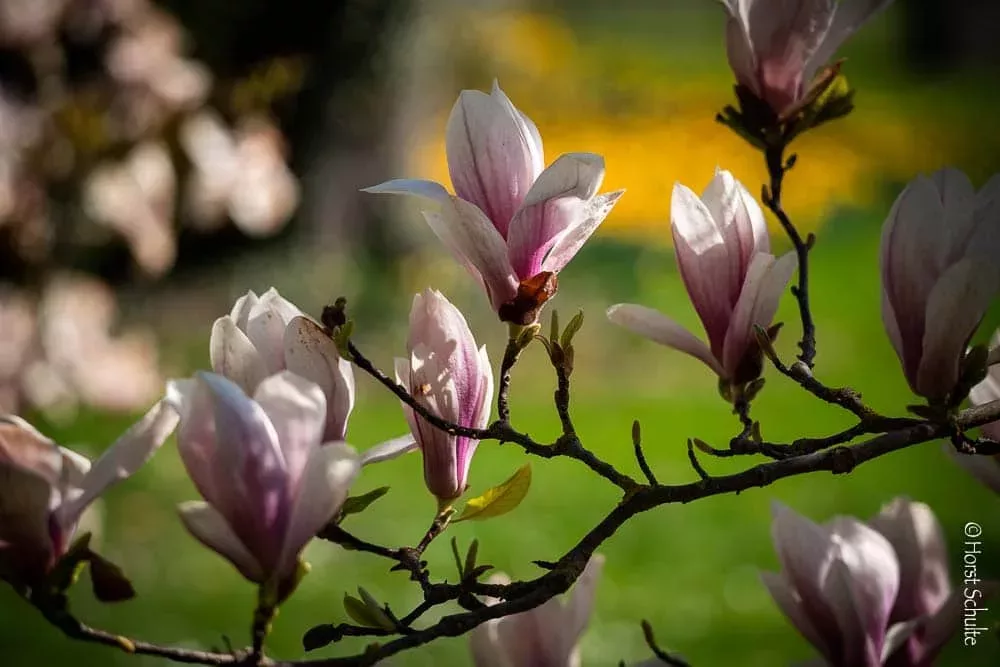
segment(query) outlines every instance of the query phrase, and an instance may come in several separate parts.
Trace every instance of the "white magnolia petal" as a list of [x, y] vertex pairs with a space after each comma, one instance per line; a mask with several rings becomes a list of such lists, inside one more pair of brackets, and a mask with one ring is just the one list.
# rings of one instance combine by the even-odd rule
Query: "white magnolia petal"
[[580, 210], [580, 216], [557, 237], [542, 264], [542, 270], [557, 273], [562, 270], [577, 253], [610, 213], [620, 198], [626, 190], [620, 190], [598, 195], [587, 202]]
[[236, 535], [221, 514], [208, 504], [200, 501], [190, 501], [181, 504], [178, 509], [182, 521], [185, 527], [198, 541], [227, 559], [237, 568], [244, 577], [253, 582], [262, 583], [265, 576], [259, 563]]
[[740, 261], [734, 262], [731, 253], [738, 253], [740, 249], [727, 247], [717, 222], [709, 209], [695, 193], [681, 183], [676, 183], [672, 192], [670, 216], [674, 250], [679, 270], [690, 298], [704, 326], [714, 353], [721, 355], [721, 348], [734, 306], [732, 285], [741, 280], [733, 274]]
[[544, 260], [558, 238], [571, 227], [585, 222], [592, 214], [587, 204], [595, 195], [604, 177], [604, 160], [600, 155], [588, 153], [568, 153], [561, 156], [538, 176], [511, 222], [507, 238], [510, 264], [522, 280], [529, 278], [540, 270]]
[[[766, 284], [770, 287], [774, 282], [767, 280], [776, 262], [774, 257], [766, 253], [758, 253], [752, 259], [737, 301], [729, 318], [722, 351], [722, 365], [731, 374], [736, 372], [740, 365], [748, 348], [754, 340], [753, 325], [757, 322], [756, 315], [758, 299]], [[767, 327], [769, 323], [762, 325]]]
[[382, 462], [396, 458], [402, 455], [416, 450], [419, 448], [415, 438], [411, 432], [406, 434], [396, 437], [373, 446], [367, 449], [361, 454], [360, 463], [362, 466]]
[[313, 382], [290, 371], [285, 371], [265, 379], [259, 386], [253, 399], [261, 408], [273, 427], [293, 488], [303, 473], [313, 450], [321, 444], [326, 418], [326, 398], [321, 388]]
[[248, 292], [239, 298], [235, 303], [231, 311], [230, 316], [236, 324], [238, 328], [245, 331], [249, 320], [250, 312], [255, 305], [259, 302], [259, 298], [253, 290], [248, 290]]
[[655, 310], [635, 304], [616, 304], [608, 309], [607, 316], [610, 321], [651, 340], [686, 353], [702, 361], [718, 375], [724, 377], [725, 373], [720, 363], [712, 354], [707, 345], [673, 320]]
[[457, 196], [472, 203], [482, 210], [502, 236], [506, 236], [509, 223], [535, 179], [540, 159], [531, 131], [524, 122], [524, 117], [495, 84], [491, 95], [475, 90], [462, 91], [451, 112], [446, 128], [446, 150], [450, 176]]
[[252, 393], [268, 373], [264, 360], [254, 345], [231, 316], [225, 316], [217, 319], [213, 325], [210, 340], [210, 358], [213, 371], [228, 378], [240, 386], [246, 393]]
[[292, 319], [285, 331], [284, 342], [287, 369], [319, 385], [327, 399], [323, 441], [341, 440], [345, 437], [348, 420], [353, 409], [355, 398], [355, 380], [351, 363], [340, 356], [335, 343], [318, 324], [305, 317], [297, 317]]
[[284, 343], [284, 333], [287, 323], [284, 316], [288, 314], [284, 308], [279, 307], [279, 303], [270, 291], [264, 295], [270, 298], [261, 297], [259, 301], [251, 310], [246, 331], [247, 336], [260, 355], [269, 375], [285, 369]]
[[89, 471], [80, 482], [81, 493], [71, 501], [59, 508], [58, 519], [64, 526], [74, 526], [85, 508], [110, 486], [131, 476], [153, 455], [177, 426], [179, 419], [177, 412], [168, 404], [161, 401], [152, 407], [138, 422], [133, 425], [95, 461]]
[[[517, 283], [507, 255], [507, 243], [481, 210], [469, 202], [450, 196], [437, 184], [428, 184], [426, 189], [434, 190], [429, 185], [435, 185], [439, 191], [435, 197], [429, 198], [427, 194], [415, 191], [405, 192], [409, 194], [418, 194], [426, 201], [436, 202], [436, 206], [424, 209], [423, 214], [431, 229], [466, 269], [482, 281], [495, 309], [516, 294]], [[382, 189], [377, 192], [403, 192], [399, 190]], [[446, 199], [440, 199], [439, 193], [444, 193]]]
[[[808, 83], [814, 77], [815, 73], [829, 61], [847, 38], [855, 32], [865, 23], [890, 4], [893, 0], [841, 0], [836, 3], [831, 22], [825, 32], [825, 37], [808, 59], [804, 71], [804, 81]], [[827, 1], [828, 6], [834, 4]]]
[[295, 499], [280, 557], [276, 576], [286, 576], [294, 572], [297, 558], [303, 547], [336, 513], [346, 499], [349, 489], [360, 469], [360, 464], [355, 450], [343, 442], [335, 442], [313, 450], [309, 459]]

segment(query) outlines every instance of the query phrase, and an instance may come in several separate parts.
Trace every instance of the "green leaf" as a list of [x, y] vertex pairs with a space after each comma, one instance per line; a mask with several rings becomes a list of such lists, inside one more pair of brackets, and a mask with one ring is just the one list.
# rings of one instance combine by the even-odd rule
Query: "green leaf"
[[[344, 595], [344, 608], [348, 615], [357, 623], [362, 626], [390, 630], [394, 629], [392, 622], [369, 594], [359, 587], [359, 593], [367, 599], [363, 601], [348, 594]], [[374, 603], [372, 606], [368, 602]]]
[[513, 510], [521, 503], [530, 488], [531, 478], [530, 464], [526, 464], [520, 468], [507, 480], [501, 484], [491, 488], [481, 495], [468, 501], [465, 506], [460, 516], [453, 520], [454, 522], [468, 520], [481, 520], [500, 516]]
[[359, 496], [352, 496], [347, 498], [344, 502], [341, 509], [341, 515], [345, 517], [351, 514], [361, 513], [366, 509], [374, 502], [386, 494], [390, 488], [389, 486], [382, 486]]
[[584, 321], [584, 314], [582, 310], [579, 310], [570, 321], [563, 332], [560, 339], [560, 345], [564, 348], [569, 348], [572, 342], [572, 339], [581, 328]]
[[465, 559], [465, 564], [462, 572], [464, 577], [465, 573], [470, 573], [475, 570], [478, 553], [479, 544], [478, 539], [474, 539], [471, 543]]
[[460, 579], [464, 578], [464, 574], [463, 563], [459, 552], [457, 538], [452, 536], [451, 543], [452, 552], [458, 573]]

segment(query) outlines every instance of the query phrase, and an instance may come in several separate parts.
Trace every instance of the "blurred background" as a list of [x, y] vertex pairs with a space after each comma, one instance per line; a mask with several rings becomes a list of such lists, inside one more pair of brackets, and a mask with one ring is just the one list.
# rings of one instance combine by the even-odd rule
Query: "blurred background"
[[[596, 151], [607, 158], [606, 190], [629, 189], [608, 221], [562, 275], [554, 306], [565, 316], [584, 308], [588, 319], [578, 339], [573, 403], [580, 435], [601, 456], [634, 474], [629, 425], [639, 418], [651, 464], [663, 482], [692, 481], [683, 442], [693, 436], [721, 445], [739, 429], [699, 363], [613, 328], [603, 317], [605, 307], [623, 300], [653, 305], [700, 332], [673, 262], [668, 225], [669, 192], [677, 179], [699, 191], [721, 164], [756, 192], [766, 176], [762, 157], [712, 118], [733, 96], [723, 43], [723, 11], [710, 0], [494, 0], [242, 0], [0, 0], [0, 409], [21, 413], [62, 443], [95, 456], [160, 395], [165, 379], [208, 367], [208, 330], [239, 294], [272, 286], [313, 315], [339, 295], [348, 297], [359, 344], [385, 369], [403, 349], [410, 295], [432, 285], [460, 305], [497, 363], [507, 335], [476, 286], [433, 237], [414, 209], [357, 191], [391, 177], [423, 177], [448, 183], [443, 137], [447, 114], [461, 88], [488, 89], [494, 77], [541, 130], [548, 162], [566, 151]], [[847, 44], [845, 73], [857, 89], [856, 112], [795, 142], [799, 160], [786, 182], [786, 208], [801, 229], [818, 232], [812, 298], [819, 331], [818, 373], [831, 385], [854, 385], [880, 411], [899, 415], [912, 400], [881, 326], [877, 262], [879, 231], [892, 200], [911, 177], [953, 163], [980, 185], [1000, 167], [1000, 136], [996, 131], [999, 6], [990, 0], [900, 0]], [[848, 477], [816, 476], [787, 480], [767, 489], [659, 509], [630, 521], [602, 550], [608, 560], [583, 652], [584, 665], [613, 665], [647, 658], [637, 621], [649, 618], [661, 643], [699, 665], [784, 666], [814, 655], [769, 599], [757, 572], [778, 567], [769, 536], [769, 505], [775, 498], [818, 521], [843, 513], [867, 519], [898, 494], [929, 503], [945, 527], [958, 584], [964, 522], [983, 524], [987, 571], [1000, 578], [1000, 501], [951, 463], [937, 442], [868, 464]], [[111, 491], [101, 509], [100, 551], [126, 568], [140, 595], [128, 604], [100, 607], [83, 585], [73, 594], [77, 615], [100, 627], [158, 642], [204, 647], [247, 644], [254, 592], [224, 560], [197, 546], [176, 521], [175, 503], [197, 496], [170, 444], [132, 480]], [[569, 461], [536, 461], [533, 489], [513, 516], [450, 528], [461, 545], [480, 539], [480, 559], [520, 579], [539, 574], [531, 560], [557, 558], [616, 502], [615, 490]], [[360, 583], [399, 612], [417, 603], [417, 591], [379, 560], [316, 543], [307, 552], [314, 571], [278, 617], [270, 644], [277, 658], [301, 657], [301, 634], [314, 624], [346, 620], [340, 600]], [[399, 545], [417, 542], [436, 511], [414, 455], [365, 471], [355, 493], [388, 484], [392, 491], [349, 527], [368, 539]], [[67, 640], [0, 586], [0, 663], [17, 666], [160, 664]], [[754, 411], [772, 442], [829, 433], [850, 423], [772, 373]], [[514, 425], [545, 441], [557, 433], [550, 372], [541, 349], [531, 348], [514, 374]], [[398, 403], [361, 375], [348, 439], [361, 449], [406, 431]], [[475, 494], [508, 477], [524, 458], [517, 450], [482, 444], [471, 471]], [[438, 642], [391, 660], [395, 665], [470, 665], [466, 638]], [[953, 642], [940, 665], [1000, 665], [1000, 640], [986, 636], [975, 649]], [[790, 357], [798, 330], [795, 305], [787, 298], [778, 317], [788, 323], [778, 351]], [[454, 579], [447, 538], [428, 551], [432, 573]], [[319, 655], [356, 653], [364, 644], [347, 640]], [[726, 473], [748, 463], [710, 460], [710, 473]], [[1000, 320], [994, 313], [978, 335], [984, 340]]]

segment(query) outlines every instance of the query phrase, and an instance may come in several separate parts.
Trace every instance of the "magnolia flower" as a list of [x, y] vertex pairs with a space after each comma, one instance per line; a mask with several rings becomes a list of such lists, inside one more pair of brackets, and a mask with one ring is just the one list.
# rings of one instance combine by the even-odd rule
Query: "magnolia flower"
[[762, 0], [722, 0], [728, 15], [726, 34], [728, 59], [737, 81], [779, 114], [798, 103], [807, 94], [816, 74], [829, 60], [843, 43], [868, 20], [892, 1], [885, 0], [788, 0], [778, 3]]
[[940, 525], [930, 508], [922, 503], [915, 503], [903, 498], [897, 498], [885, 506], [868, 524], [889, 541], [894, 549], [899, 563], [900, 582], [898, 594], [889, 617], [890, 631], [883, 664], [889, 667], [915, 667], [931, 665], [939, 651], [958, 628], [962, 619], [962, 593], [951, 589], [944, 536]]
[[447, 123], [446, 147], [449, 170], [456, 196], [451, 195], [438, 183], [421, 180], [392, 180], [364, 190], [368, 192], [414, 195], [424, 204], [423, 215], [434, 232], [485, 288], [493, 308], [506, 320], [526, 324], [533, 322], [544, 299], [514, 304], [520, 284], [542, 274], [558, 274], [599, 226], [624, 191], [596, 195], [604, 176], [604, 158], [593, 153], [567, 153], [545, 169], [542, 142], [535, 124], [519, 111], [494, 81], [491, 95], [471, 90], [462, 91]]
[[[577, 643], [588, 625], [597, 585], [605, 558], [597, 553], [589, 561], [565, 603], [554, 597], [532, 610], [490, 620], [475, 628], [469, 635], [475, 667], [578, 667], [581, 663]], [[511, 580], [503, 575], [494, 575], [489, 582], [495, 584], [506, 584]], [[499, 600], [489, 599], [487, 604], [496, 604]]]
[[[947, 447], [949, 452], [958, 463], [981, 482], [1000, 495], [1000, 455], [969, 455], [958, 453], [950, 443]], [[972, 405], [977, 406], [1000, 400], [1000, 365], [996, 364], [990, 367], [987, 377], [972, 389], [969, 396]], [[991, 439], [1000, 441], [1000, 421], [995, 421], [982, 427], [983, 434]], [[992, 339], [993, 349], [993, 354], [1000, 350], [1000, 329]]]
[[818, 525], [779, 504], [774, 504], [772, 534], [782, 568], [780, 573], [762, 572], [763, 582], [781, 610], [809, 642], [820, 651], [829, 666], [836, 667], [876, 667], [882, 664], [890, 614], [900, 586], [900, 565], [890, 542], [877, 531], [850, 517], [838, 517], [826, 525]]
[[671, 205], [671, 223], [677, 264], [691, 300], [705, 328], [709, 341], [707, 345], [671, 319], [654, 310], [635, 304], [618, 304], [608, 309], [608, 317], [613, 322], [657, 342], [687, 353], [709, 366], [723, 381], [737, 385], [753, 380], [760, 374], [762, 357], [754, 335], [754, 325], [769, 328], [784, 289], [797, 265], [795, 254], [790, 252], [777, 259], [769, 253], [769, 239], [762, 210], [746, 190], [728, 171], [719, 169], [701, 197], [679, 183], [674, 186]]
[[946, 400], [958, 382], [961, 362], [968, 343], [993, 298], [1000, 292], [1000, 267], [995, 260], [1000, 254], [1000, 176], [996, 176], [977, 194], [964, 173], [947, 167], [930, 176], [919, 176], [909, 184], [896, 200], [883, 227], [881, 245], [882, 313], [886, 331], [901, 361], [906, 378], [915, 393], [935, 402]]
[[[422, 406], [436, 416], [465, 427], [486, 428], [490, 414], [493, 390], [493, 376], [485, 346], [479, 348], [461, 312], [439, 292], [429, 289], [414, 296], [409, 320], [408, 359], [395, 359], [396, 378]], [[411, 431], [423, 455], [425, 483], [432, 494], [445, 503], [459, 497], [466, 488], [469, 469], [478, 441], [464, 436], [451, 435], [429, 424], [404, 403], [403, 410]]]
[[252, 394], [264, 378], [286, 369], [318, 384], [326, 396], [326, 422], [323, 439], [330, 441], [341, 440], [345, 437], [348, 420], [354, 404], [355, 386], [352, 365], [338, 354], [335, 344], [319, 325], [307, 317], [293, 304], [280, 296], [276, 289], [272, 288], [259, 297], [252, 290], [238, 299], [230, 314], [216, 320], [211, 333], [210, 356], [213, 370], [236, 383], [248, 394]]
[[251, 400], [238, 385], [217, 374], [200, 373], [192, 380], [169, 382], [167, 399], [179, 412], [178, 446], [184, 466], [205, 502], [186, 502], [179, 507], [183, 523], [195, 538], [230, 561], [248, 580], [262, 584], [276, 584], [281, 591], [294, 581], [303, 547], [338, 512], [361, 465], [353, 449], [341, 442], [322, 444], [327, 400], [319, 386], [286, 370], [261, 382]]
[[0, 577], [32, 584], [45, 576], [70, 547], [82, 514], [108, 487], [130, 476], [146, 462], [172, 432], [177, 423], [177, 415], [163, 403], [157, 403], [143, 418], [129, 429], [92, 464], [86, 457], [58, 445], [17, 416], [0, 416]]

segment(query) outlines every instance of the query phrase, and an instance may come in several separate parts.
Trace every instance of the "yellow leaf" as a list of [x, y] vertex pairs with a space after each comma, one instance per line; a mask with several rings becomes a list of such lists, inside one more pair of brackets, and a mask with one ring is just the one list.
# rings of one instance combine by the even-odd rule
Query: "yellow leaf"
[[501, 484], [491, 488], [481, 495], [468, 501], [459, 517], [452, 522], [467, 520], [481, 520], [495, 517], [508, 513], [517, 507], [525, 497], [530, 487], [531, 479], [531, 473], [530, 464], [525, 464], [514, 473], [511, 477]]

